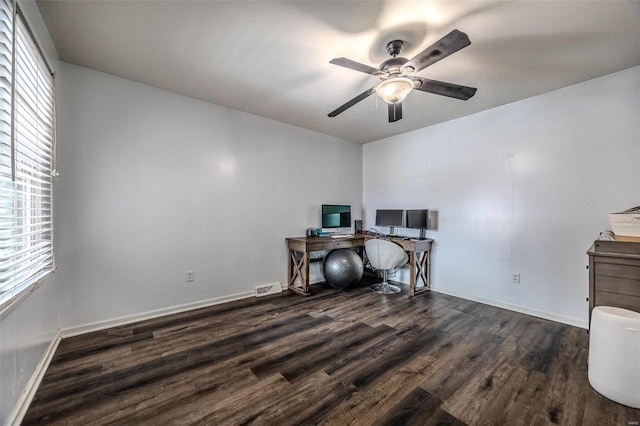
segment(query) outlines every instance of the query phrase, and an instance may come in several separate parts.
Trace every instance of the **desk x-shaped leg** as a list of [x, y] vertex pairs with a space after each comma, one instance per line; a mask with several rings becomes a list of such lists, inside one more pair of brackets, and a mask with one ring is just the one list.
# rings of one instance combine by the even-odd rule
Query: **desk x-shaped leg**
[[[410, 265], [411, 269], [410, 286], [410, 297], [414, 296], [414, 295], [424, 291], [430, 290], [430, 251], [416, 253], [411, 251], [410, 256]], [[423, 287], [417, 287], [417, 285], [421, 280], [423, 284]]]
[[[298, 294], [305, 296], [310, 295], [309, 288], [309, 253], [299, 253], [294, 250], [289, 250], [290, 255], [289, 258], [288, 285], [288, 289]], [[296, 285], [296, 281], [299, 277], [300, 286]]]

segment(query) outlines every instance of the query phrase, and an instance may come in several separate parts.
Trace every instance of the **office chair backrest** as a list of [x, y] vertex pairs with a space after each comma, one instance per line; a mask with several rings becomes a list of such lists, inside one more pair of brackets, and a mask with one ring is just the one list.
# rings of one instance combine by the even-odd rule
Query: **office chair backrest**
[[379, 239], [370, 239], [365, 244], [366, 255], [374, 269], [387, 270], [398, 268], [408, 262], [408, 256], [402, 247], [390, 241]]

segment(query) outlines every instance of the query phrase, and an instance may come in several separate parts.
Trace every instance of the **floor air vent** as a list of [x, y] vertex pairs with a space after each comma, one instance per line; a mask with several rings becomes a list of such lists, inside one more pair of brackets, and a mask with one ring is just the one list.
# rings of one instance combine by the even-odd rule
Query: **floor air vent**
[[281, 293], [282, 289], [281, 288], [280, 283], [269, 283], [271, 284], [266, 284], [257, 286], [256, 289], [256, 297], [266, 296], [267, 295]]

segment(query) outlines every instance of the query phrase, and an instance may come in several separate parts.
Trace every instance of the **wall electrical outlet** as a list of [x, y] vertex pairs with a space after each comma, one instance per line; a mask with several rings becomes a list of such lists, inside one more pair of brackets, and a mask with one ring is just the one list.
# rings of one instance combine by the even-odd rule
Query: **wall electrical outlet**
[[520, 283], [520, 273], [518, 272], [513, 272], [512, 275], [512, 283]]
[[194, 271], [192, 270], [187, 270], [186, 273], [186, 282], [193, 282], [194, 280]]

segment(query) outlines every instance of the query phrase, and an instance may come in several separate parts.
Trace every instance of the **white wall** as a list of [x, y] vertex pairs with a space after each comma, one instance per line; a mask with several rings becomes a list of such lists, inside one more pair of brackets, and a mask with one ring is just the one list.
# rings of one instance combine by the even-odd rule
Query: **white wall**
[[[607, 214], [640, 204], [640, 67], [617, 73], [478, 114], [365, 145], [363, 157], [365, 226], [374, 226], [376, 208], [425, 208], [438, 209], [439, 229], [428, 233], [435, 241], [433, 264], [433, 289], [540, 315], [584, 327], [588, 319], [588, 280], [586, 251], [601, 230], [609, 229]], [[521, 272], [521, 283], [511, 283], [511, 271]], [[408, 283], [406, 273], [398, 278]]]
[[6, 315], [0, 318], [0, 425], [10, 424], [7, 419], [15, 412], [17, 401], [26, 397], [23, 393], [29, 391], [29, 383], [55, 338], [61, 323], [61, 316], [59, 311], [60, 285], [53, 284], [50, 279], [45, 279], [40, 287], [25, 298]]
[[[362, 145], [217, 106], [68, 64], [61, 64], [58, 79], [58, 168], [61, 175], [57, 183], [57, 233], [59, 270], [54, 279], [65, 282], [66, 298], [64, 328], [71, 328], [176, 306], [254, 292], [256, 285], [287, 281], [285, 237], [304, 235], [306, 227], [319, 226], [321, 203], [351, 203], [355, 219], [361, 218], [362, 174]], [[188, 269], [195, 270], [195, 282], [185, 284], [185, 274]]]

